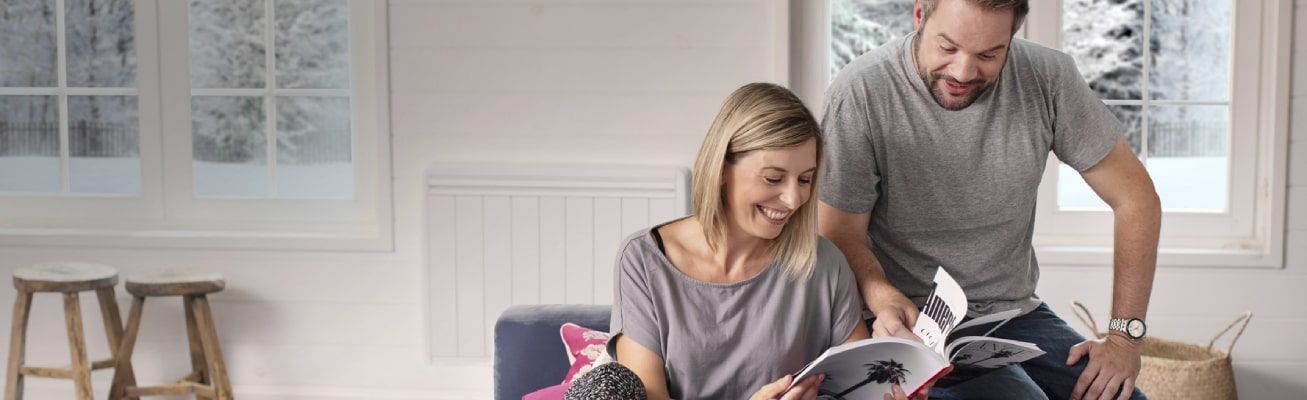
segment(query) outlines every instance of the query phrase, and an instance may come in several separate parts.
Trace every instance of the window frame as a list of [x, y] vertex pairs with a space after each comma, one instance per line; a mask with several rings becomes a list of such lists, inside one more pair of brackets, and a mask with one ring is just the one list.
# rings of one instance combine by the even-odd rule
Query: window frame
[[135, 0], [137, 33], [139, 128], [142, 180], [141, 196], [111, 196], [55, 194], [0, 194], [0, 245], [101, 246], [226, 249], [275, 249], [387, 251], [393, 249], [391, 199], [386, 38], [386, 3], [350, 0], [350, 88], [353, 182], [354, 197], [347, 200], [260, 198], [197, 198], [192, 180], [191, 87], [189, 64], [188, 1]]
[[[1164, 210], [1158, 257], [1158, 266], [1227, 267], [1258, 267], [1277, 268], [1282, 266], [1288, 124], [1289, 74], [1292, 4], [1288, 0], [1250, 1], [1232, 1], [1234, 24], [1232, 35], [1230, 115], [1228, 208], [1223, 212]], [[1113, 217], [1111, 210], [1061, 210], [1056, 205], [1059, 162], [1048, 162], [1039, 191], [1042, 201], [1037, 204], [1034, 245], [1043, 263], [1061, 265], [1112, 265]], [[1031, 11], [1025, 26], [1025, 39], [1059, 50], [1062, 42], [1062, 1], [1031, 2]]]
[[[1289, 0], [1245, 1], [1233, 0], [1235, 20], [1232, 61], [1246, 61], [1231, 67], [1231, 91], [1231, 121], [1229, 207], [1226, 213], [1164, 212], [1157, 265], [1165, 267], [1206, 267], [1283, 268], [1287, 183], [1287, 155], [1293, 2]], [[1051, 153], [1039, 189], [1033, 243], [1042, 265], [1101, 266], [1113, 264], [1113, 216], [1111, 211], [1056, 210], [1058, 160]], [[819, 116], [824, 105], [824, 92], [830, 80], [830, 0], [812, 2], [791, 0], [794, 29], [789, 78], [800, 96]], [[1031, 12], [1016, 36], [1060, 50], [1062, 0], [1050, 1], [1031, 1]]]
[[[163, 177], [160, 169], [151, 170], [146, 167], [158, 163], [161, 152], [158, 122], [159, 110], [158, 98], [149, 94], [158, 92], [158, 82], [148, 77], [158, 75], [157, 28], [157, 17], [152, 7], [140, 7], [141, 0], [136, 0], [134, 13], [136, 65], [136, 88], [67, 87], [66, 32], [66, 0], [53, 0], [55, 9], [57, 84], [53, 87], [0, 87], [0, 95], [54, 96], [57, 104], [61, 189], [58, 193], [36, 192], [0, 192], [0, 235], [19, 226], [41, 226], [46, 220], [84, 220], [159, 219], [162, 215], [163, 195], [157, 190]], [[69, 164], [71, 156], [69, 146], [68, 96], [125, 95], [136, 97], [138, 110], [138, 157], [141, 167], [141, 192], [136, 194], [69, 193]]]

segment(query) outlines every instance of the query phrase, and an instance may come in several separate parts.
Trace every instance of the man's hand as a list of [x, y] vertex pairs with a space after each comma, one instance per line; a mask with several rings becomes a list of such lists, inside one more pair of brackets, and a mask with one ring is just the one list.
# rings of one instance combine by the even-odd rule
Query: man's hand
[[848, 212], [820, 201], [818, 205], [819, 233], [833, 242], [844, 254], [857, 280], [860, 292], [868, 308], [876, 317], [872, 327], [872, 337], [893, 336], [918, 341], [922, 341], [912, 331], [919, 312], [915, 305], [890, 283], [885, 275], [881, 265], [871, 250], [867, 229], [870, 222], [870, 213], [858, 213]]
[[1087, 340], [1071, 348], [1067, 365], [1074, 365], [1083, 357], [1088, 355], [1089, 359], [1088, 365], [1081, 375], [1071, 395], [1072, 400], [1110, 399], [1115, 398], [1120, 400], [1129, 399], [1134, 390], [1134, 384], [1141, 367], [1141, 362], [1138, 345], [1118, 332], [1111, 332], [1105, 339], [1095, 340]]
[[825, 374], [820, 374], [808, 377], [796, 384], [787, 392], [786, 390], [789, 386], [793, 378], [793, 375], [787, 375], [771, 383], [764, 386], [751, 396], [750, 400], [772, 400], [776, 399], [783, 394], [782, 400], [815, 400], [817, 396], [819, 387], [825, 378]]
[[872, 326], [872, 337], [893, 336], [920, 342], [921, 338], [911, 331], [916, 322], [919, 312], [914, 303], [904, 296], [901, 292], [889, 285], [882, 285], [875, 290], [863, 290], [864, 298], [868, 307], [876, 317]]

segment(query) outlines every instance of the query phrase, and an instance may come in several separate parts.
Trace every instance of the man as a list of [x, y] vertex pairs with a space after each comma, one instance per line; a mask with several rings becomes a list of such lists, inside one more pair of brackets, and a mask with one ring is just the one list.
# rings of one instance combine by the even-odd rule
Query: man
[[[911, 332], [921, 302], [929, 292], [936, 265], [948, 269], [968, 295], [970, 317], [1018, 308], [1023, 313], [996, 332], [995, 336], [1037, 343], [1047, 355], [949, 388], [933, 389], [931, 396], [1103, 399], [1145, 398], [1133, 385], [1140, 368], [1139, 344], [1153, 281], [1161, 206], [1149, 176], [1124, 141], [1124, 129], [1084, 82], [1070, 56], [1013, 37], [1028, 11], [1027, 0], [918, 0], [913, 12], [915, 32], [856, 59], [841, 72], [828, 89], [823, 126], [829, 160], [820, 191], [820, 231], [844, 252], [858, 279], [860, 291], [874, 318], [872, 335], [916, 338]], [[1040, 271], [1031, 243], [1037, 189], [1050, 152], [1075, 169], [1114, 212], [1115, 230], [1112, 329], [1104, 340], [1084, 340], [1034, 294]], [[996, 373], [1005, 382], [1031, 386], [999, 389], [983, 382]]]

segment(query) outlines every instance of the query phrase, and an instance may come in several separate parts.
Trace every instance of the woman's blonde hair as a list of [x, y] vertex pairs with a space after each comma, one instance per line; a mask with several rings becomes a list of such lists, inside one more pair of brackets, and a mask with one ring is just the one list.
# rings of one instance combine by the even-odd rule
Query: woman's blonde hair
[[724, 242], [727, 229], [727, 213], [723, 190], [724, 166], [750, 151], [795, 147], [815, 138], [818, 171], [812, 175], [810, 200], [799, 207], [769, 247], [790, 278], [808, 278], [815, 264], [818, 241], [816, 206], [812, 204], [817, 196], [817, 182], [824, 160], [820, 129], [812, 114], [790, 90], [774, 84], [764, 83], [750, 83], [736, 90], [726, 98], [707, 132], [697, 155], [693, 175], [693, 210], [701, 225], [709, 246], [715, 251]]

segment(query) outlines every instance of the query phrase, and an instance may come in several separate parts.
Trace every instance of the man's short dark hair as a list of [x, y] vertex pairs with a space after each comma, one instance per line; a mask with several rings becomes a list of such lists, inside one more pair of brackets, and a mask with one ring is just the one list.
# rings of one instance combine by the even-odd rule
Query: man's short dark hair
[[[1014, 14], [1014, 19], [1012, 29], [1012, 34], [1016, 33], [1023, 23], [1025, 18], [1029, 11], [1029, 4], [1028, 0], [957, 0], [960, 1], [966, 1], [987, 10], [1011, 10]], [[936, 9], [940, 0], [921, 0], [923, 12], [923, 24]]]

